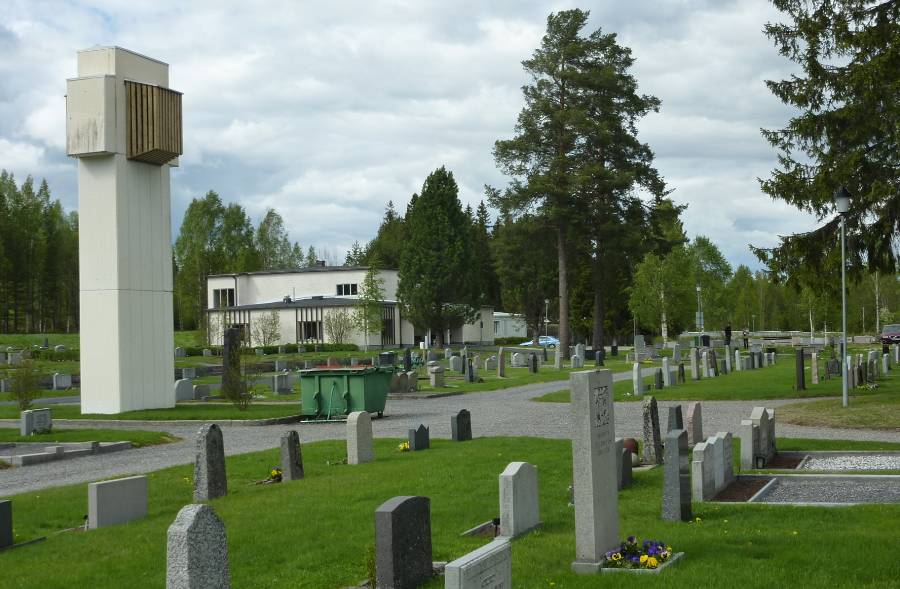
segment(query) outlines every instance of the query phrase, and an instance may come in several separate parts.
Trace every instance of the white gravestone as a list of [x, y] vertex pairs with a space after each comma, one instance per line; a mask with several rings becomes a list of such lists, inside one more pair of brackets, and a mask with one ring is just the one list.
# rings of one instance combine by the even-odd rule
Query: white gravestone
[[669, 359], [666, 355], [662, 359], [663, 384], [666, 389], [672, 386], [672, 375], [669, 366]]
[[348, 417], [347, 422], [347, 456], [348, 464], [354, 465], [374, 461], [373, 440], [371, 417], [366, 411], [352, 412]]
[[511, 546], [509, 540], [505, 538], [499, 538], [447, 564], [445, 568], [445, 589], [512, 589]]
[[516, 537], [524, 534], [535, 528], [540, 526], [538, 472], [536, 467], [526, 462], [511, 462], [501, 474], [499, 478], [500, 512], [500, 535], [507, 537]]
[[633, 365], [632, 375], [633, 387], [633, 392], [634, 396], [640, 398], [643, 393], [643, 383], [641, 367], [640, 363], [636, 362]]
[[619, 544], [618, 495], [618, 480], [615, 435], [615, 423], [613, 397], [612, 374], [610, 370], [571, 372], [570, 377], [573, 447], [573, 467], [576, 540], [576, 559], [572, 564], [572, 569], [579, 574], [598, 573], [607, 552]]
[[146, 476], [134, 476], [126, 478], [92, 483], [88, 484], [88, 527], [92, 529], [125, 523], [146, 517], [147, 513], [148, 493], [148, 481]]
[[724, 440], [716, 435], [708, 438], [707, 445], [712, 447], [713, 469], [714, 487], [716, 494], [723, 489], [725, 484], [724, 451]]
[[732, 434], [729, 432], [717, 432], [716, 437], [723, 439], [723, 456], [724, 478], [724, 486], [726, 487], [735, 480], [733, 465], [733, 447]]
[[52, 415], [50, 409], [35, 409], [33, 410], [26, 410], [21, 412], [20, 423], [20, 436], [29, 436], [36, 433], [44, 433], [52, 431]]
[[188, 401], [194, 399], [193, 386], [191, 379], [180, 379], [175, 382], [174, 387], [176, 401]]
[[692, 495], [693, 500], [699, 502], [711, 500], [715, 494], [715, 484], [713, 468], [712, 447], [706, 442], [700, 442], [694, 446], [693, 453], [693, 458], [691, 466], [691, 473]]
[[64, 390], [68, 389], [72, 387], [72, 378], [70, 374], [54, 373], [52, 379], [53, 377], [53, 385], [52, 383], [53, 390]]
[[741, 470], [748, 470], [756, 468], [755, 459], [759, 444], [759, 428], [750, 419], [742, 420], [740, 424], [740, 436]]

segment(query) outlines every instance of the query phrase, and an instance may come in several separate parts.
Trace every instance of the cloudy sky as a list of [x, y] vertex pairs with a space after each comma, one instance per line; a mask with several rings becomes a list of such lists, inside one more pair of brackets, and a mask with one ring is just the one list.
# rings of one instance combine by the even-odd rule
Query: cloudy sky
[[75, 51], [95, 45], [119, 45], [170, 63], [170, 86], [184, 93], [185, 153], [173, 175], [173, 231], [177, 231], [188, 201], [214, 188], [224, 200], [240, 202], [256, 222], [269, 206], [283, 214], [293, 240], [337, 253], [372, 238], [389, 199], [401, 210], [432, 169], [444, 164], [456, 174], [463, 202], [478, 203], [485, 184], [505, 185], [490, 155], [494, 140], [511, 136], [526, 79], [520, 64], [538, 46], [548, 13], [577, 6], [591, 11], [590, 27], [618, 33], [621, 43], [632, 48], [640, 90], [661, 98], [662, 110], [641, 122], [641, 139], [649, 143], [677, 202], [689, 205], [683, 217], [689, 235], [709, 235], [732, 262], [757, 265], [746, 244], [772, 245], [778, 235], [808, 230], [817, 220], [761, 194], [756, 178], [768, 175], [775, 158], [758, 129], [783, 125], [791, 113], [764, 87], [764, 80], [785, 77], [792, 69], [761, 33], [764, 23], [780, 16], [765, 0], [663, 0], [626, 3], [614, 0], [576, 4], [554, 2], [389, 0], [330, 2], [193, 0], [189, 2], [99, 0], [79, 1], [4, 0], [0, 31], [0, 167], [24, 176], [46, 177], [66, 208], [77, 208], [76, 164], [64, 156], [65, 79], [76, 75]]

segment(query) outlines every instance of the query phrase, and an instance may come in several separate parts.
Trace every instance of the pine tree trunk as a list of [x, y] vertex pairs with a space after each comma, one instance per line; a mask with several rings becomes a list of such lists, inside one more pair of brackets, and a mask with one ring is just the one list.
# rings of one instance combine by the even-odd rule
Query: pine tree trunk
[[565, 224], [561, 223], [557, 226], [558, 268], [559, 317], [559, 339], [558, 352], [564, 358], [568, 357], [568, 348], [570, 335], [569, 322], [569, 307], [567, 281], [566, 229]]
[[604, 304], [602, 288], [602, 267], [600, 261], [600, 251], [601, 243], [598, 238], [597, 246], [592, 259], [592, 270], [594, 291], [593, 304], [593, 315], [592, 348], [596, 351], [601, 350], [604, 343]]

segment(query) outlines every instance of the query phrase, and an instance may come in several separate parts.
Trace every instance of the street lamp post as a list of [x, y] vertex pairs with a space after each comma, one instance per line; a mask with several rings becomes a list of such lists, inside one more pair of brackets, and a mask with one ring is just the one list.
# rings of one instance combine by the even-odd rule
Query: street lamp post
[[848, 378], [848, 368], [846, 360], [847, 352], [847, 331], [846, 276], [845, 229], [845, 218], [846, 214], [849, 210], [850, 198], [851, 196], [848, 190], [843, 186], [835, 192], [834, 198], [837, 211], [840, 215], [841, 253], [842, 302], [842, 329], [841, 362], [843, 366], [842, 375], [842, 407], [849, 407]]
[[545, 299], [545, 317], [544, 321], [545, 329], [545, 336], [548, 336], [549, 320], [549, 304], [550, 300], [549, 299]]

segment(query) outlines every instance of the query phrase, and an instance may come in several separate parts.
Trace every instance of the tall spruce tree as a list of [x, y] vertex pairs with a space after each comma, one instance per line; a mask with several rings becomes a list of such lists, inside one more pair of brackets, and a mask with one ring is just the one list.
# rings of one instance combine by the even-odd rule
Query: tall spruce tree
[[270, 270], [298, 268], [303, 266], [304, 260], [296, 260], [295, 253], [299, 248], [299, 244], [291, 244], [282, 216], [275, 210], [270, 207], [256, 229], [255, 243], [260, 259], [261, 269]]
[[458, 197], [458, 187], [451, 172], [442, 167], [430, 174], [425, 181], [421, 193], [407, 212], [405, 223], [406, 238], [400, 259], [398, 293], [406, 317], [418, 328], [431, 330], [436, 337], [439, 346], [443, 345], [446, 330], [459, 327], [474, 316], [477, 303], [477, 293], [472, 292], [471, 281], [466, 278], [471, 271], [471, 229]]
[[[398, 215], [392, 201], [388, 201], [382, 222], [374, 239], [367, 245], [362, 265], [371, 265], [375, 260], [382, 268], [399, 269], [401, 256], [404, 248], [405, 232], [404, 218]], [[408, 209], [414, 206], [417, 195], [413, 194]]]
[[[765, 32], [781, 54], [799, 66], [802, 71], [785, 80], [766, 82], [770, 90], [785, 103], [800, 111], [781, 129], [763, 130], [763, 135], [778, 153], [778, 167], [761, 184], [764, 192], [824, 219], [834, 213], [833, 192], [845, 185], [853, 195], [847, 221], [850, 272], [863, 268], [897, 272], [900, 225], [900, 106], [896, 92], [900, 81], [900, 2], [861, 0], [772, 0], [787, 19], [766, 25]], [[815, 284], [820, 287], [835, 288], [833, 277], [840, 266], [839, 222], [835, 215], [817, 230], [781, 238], [779, 245], [771, 250], [756, 248], [757, 255], [779, 276]]]
[[636, 120], [658, 107], [659, 101], [654, 97], [637, 94], [637, 83], [628, 71], [633, 62], [629, 49], [618, 46], [615, 34], [603, 34], [599, 29], [583, 37], [582, 30], [587, 24], [588, 12], [575, 9], [549, 15], [541, 45], [523, 65], [533, 80], [523, 88], [526, 105], [518, 116], [514, 138], [495, 142], [494, 156], [501, 169], [514, 178], [514, 189], [501, 193], [508, 197], [499, 207], [514, 210], [536, 209], [547, 218], [556, 235], [558, 278], [560, 352], [565, 355], [570, 340], [569, 267], [570, 233], [579, 230], [586, 213], [595, 205], [602, 211], [612, 208], [604, 201], [628, 195], [631, 186], [637, 182], [658, 196], [665, 193], [664, 185], [652, 167], [652, 151], [636, 140]]

